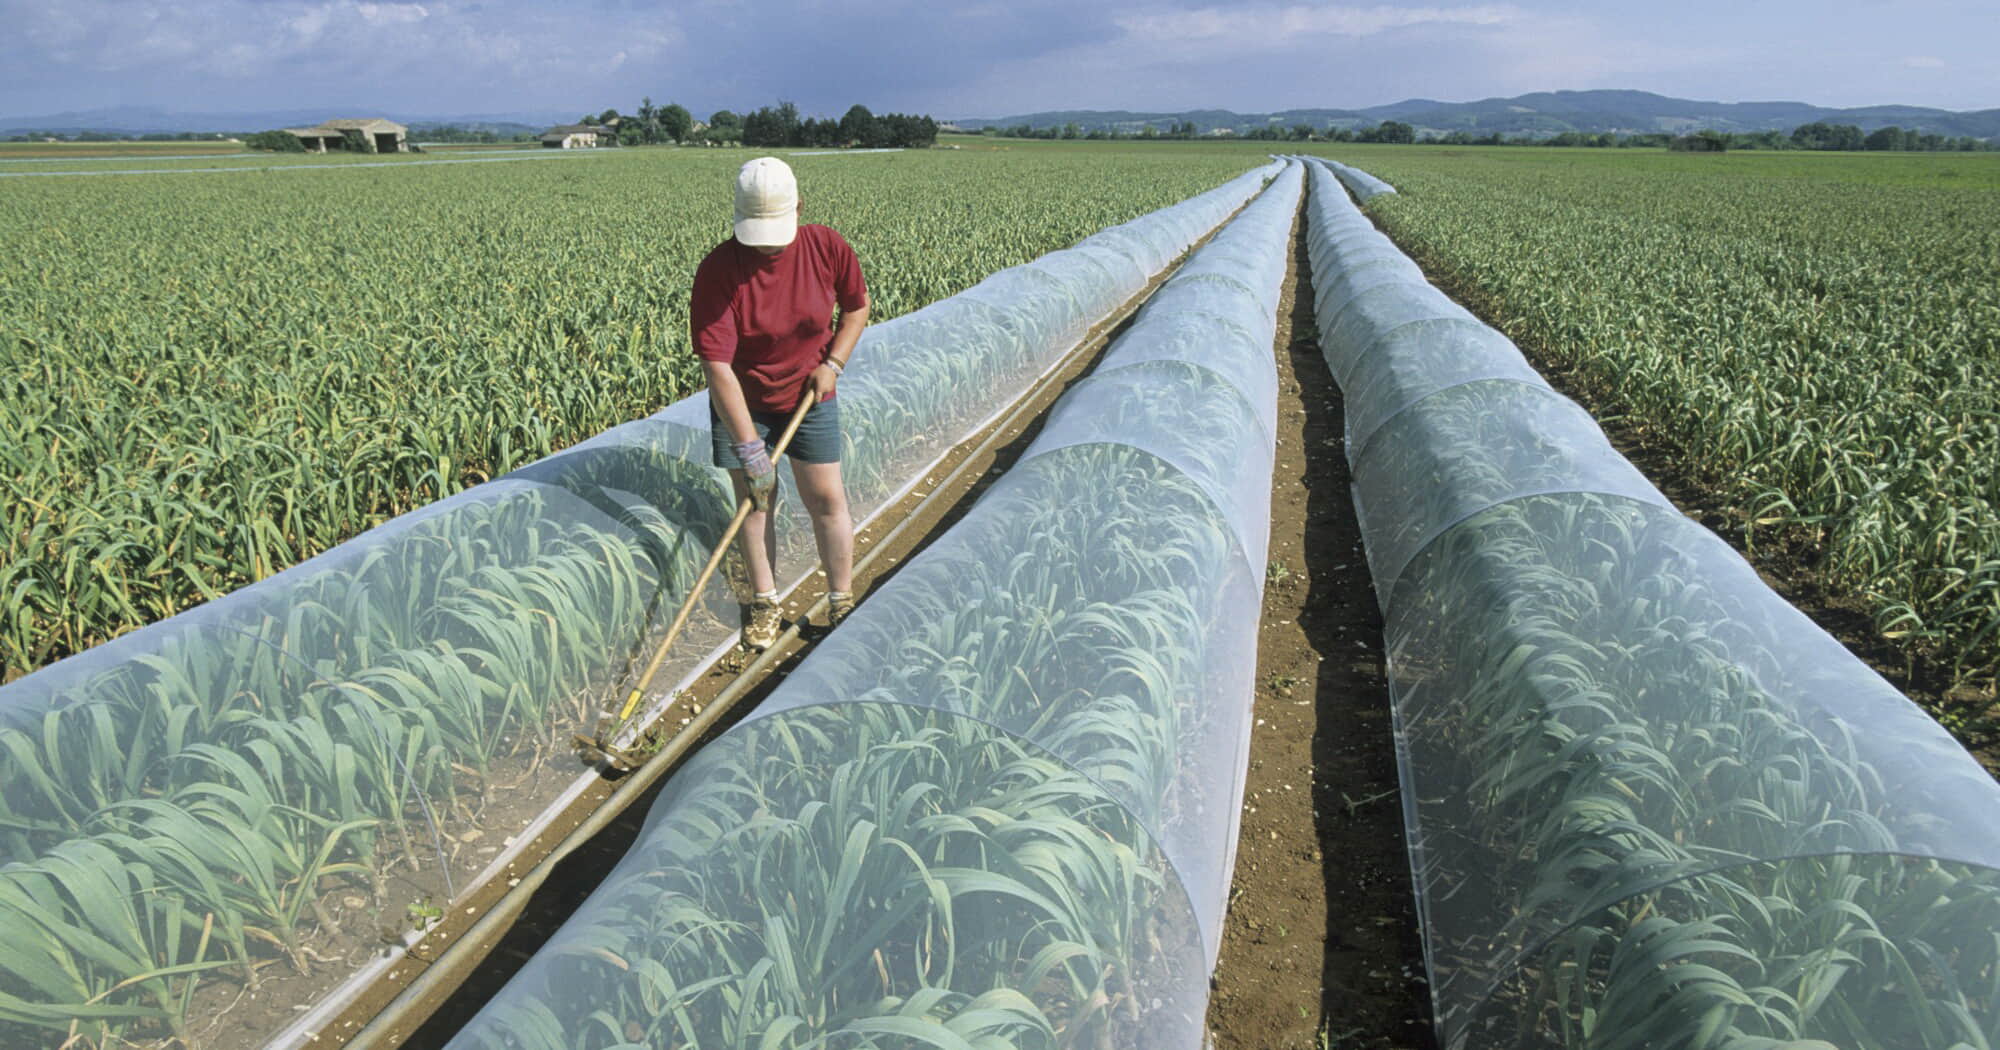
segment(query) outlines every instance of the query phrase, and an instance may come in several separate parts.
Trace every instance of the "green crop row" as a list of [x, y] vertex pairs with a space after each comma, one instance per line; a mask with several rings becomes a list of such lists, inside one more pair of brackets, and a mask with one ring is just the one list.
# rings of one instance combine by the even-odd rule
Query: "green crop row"
[[546, 1050], [691, 1047], [1031, 1047], [1108, 1046], [1107, 1034], [1149, 1027], [1168, 1036], [1149, 1045], [1186, 1045], [1200, 1018], [1151, 1010], [1163, 997], [1184, 1003], [1199, 985], [1200, 953], [1174, 880], [1140, 823], [1088, 776], [980, 720], [896, 704], [862, 703], [804, 709], [762, 721], [709, 747], [681, 778], [689, 785], [578, 916], [540, 949], [530, 967], [461, 1032], [452, 1046]]
[[1448, 1047], [1739, 1050], [1990, 1047], [2000, 1036], [2000, 787], [1947, 732], [1770, 589], [1744, 560], [1645, 483], [1578, 406], [1543, 386], [1502, 336], [1473, 337], [1477, 325], [1413, 269], [1390, 262], [1382, 242], [1326, 176], [1317, 180], [1312, 233], [1322, 346], [1347, 393], [1390, 390], [1399, 406], [1379, 414], [1354, 459], [1356, 500], [1383, 609], [1410, 844], [1442, 1044]]
[[1819, 569], [1837, 589], [1863, 597], [1882, 633], [1959, 685], [1989, 697], [2000, 652], [2000, 294], [2000, 162], [1987, 158], [1595, 156], [1571, 151], [1403, 151], [1349, 156], [1402, 191], [1370, 202], [1369, 211], [1431, 274], [1473, 297], [1496, 325], [1555, 364], [1574, 367], [1608, 407], [1678, 455], [1686, 469], [1742, 511], [1753, 543], [1789, 536], [1824, 554]]
[[[428, 858], [427, 820], [483, 827], [477, 812], [490, 801], [489, 764], [555, 750], [565, 729], [592, 724], [594, 695], [607, 695], [686, 588], [722, 526], [726, 500], [682, 430], [644, 421], [375, 535], [312, 567], [233, 596], [153, 635], [135, 636], [14, 688], [0, 739], [0, 860], [0, 1019], [62, 1031], [186, 1033], [185, 1017], [196, 988], [215, 970], [256, 987], [259, 963], [277, 957], [307, 971], [302, 939], [327, 885], [351, 885], [379, 901], [388, 863]], [[895, 485], [888, 436], [934, 423], [959, 404], [938, 391], [988, 391], [1020, 363], [998, 352], [905, 359], [888, 382], [852, 392], [850, 466], [858, 497], [877, 497]]]
[[738, 729], [681, 772], [618, 873], [454, 1045], [485, 1047], [929, 1045], [1088, 1046], [1150, 1030], [1175, 1046], [1200, 1029], [1191, 1002], [1207, 968], [1186, 895], [1154, 836], [1204, 750], [1205, 703], [1228, 573], [1246, 564], [1226, 519], [1190, 479], [1147, 453], [1116, 445], [1079, 445], [1039, 455], [1023, 463], [946, 538], [879, 594], [770, 701], [781, 710]]
[[[0, 207], [0, 510], [7, 540], [0, 579], [0, 682], [271, 574], [379, 523], [681, 398], [700, 382], [685, 336], [686, 287], [698, 257], [727, 233], [729, 175], [742, 156], [652, 149], [570, 163], [487, 164], [263, 176], [232, 174], [16, 180]], [[1124, 151], [1082, 156], [933, 151], [860, 157], [799, 158], [806, 219], [838, 226], [862, 255], [878, 320], [904, 313], [1101, 228], [1184, 198], [1262, 160], [1242, 153]]]
[[[1239, 486], [1266, 491], [1272, 439], [1238, 380], [1269, 389], [1271, 305], [1300, 179], [1293, 168], [1168, 283], [1106, 356], [1103, 370], [1072, 387], [1051, 414], [1034, 447], [956, 524], [873, 595], [744, 723], [704, 750], [669, 785], [621, 866], [451, 1045], [482, 1050], [606, 1050], [643, 1047], [882, 1048], [1193, 1046], [1203, 1034], [1205, 984], [1225, 901], [1254, 659], [1255, 565], [1240, 531], [1263, 537], [1262, 500], [1223, 496]], [[1223, 321], [1243, 337], [1179, 343], [1164, 335], [1183, 313]], [[1244, 280], [1201, 270], [1219, 247]]]
[[1517, 499], [1466, 521], [1412, 563], [1397, 592], [1426, 598], [1389, 625], [1408, 779], [1419, 795], [1414, 826], [1440, 1012], [1449, 1045], [1737, 1050], [1777, 1047], [1988, 1047], [2000, 1039], [2000, 876], [1990, 869], [1926, 859], [1925, 854], [1982, 853], [1977, 833], [1926, 811], [1952, 792], [1951, 773], [1978, 776], [1969, 759], [1925, 758], [1926, 739], [1889, 690], [1840, 675], [1843, 661], [1801, 651], [1797, 637], [1749, 618], [1749, 607], [1703, 567], [1729, 555], [1718, 541], [1672, 511], [1617, 497], [1571, 493]]
[[[537, 489], [512, 489], [506, 496], [464, 504], [373, 546], [361, 559], [299, 579], [276, 602], [236, 601], [229, 613], [186, 625], [152, 651], [85, 679], [42, 711], [15, 712], [0, 737], [6, 796], [0, 834], [8, 864], [0, 872], [0, 1019], [60, 1031], [187, 1035], [186, 1015], [201, 978], [221, 970], [254, 989], [262, 960], [286, 959], [305, 972], [304, 926], [329, 926], [317, 901], [332, 886], [360, 887], [378, 901], [388, 859], [429, 857], [428, 814], [450, 827], [485, 803], [492, 760], [553, 749], [563, 726], [589, 724], [589, 687], [639, 638], [667, 570], [686, 583], [703, 555], [664, 520], [639, 535], [584, 520]], [[0, 1031], [19, 1045], [37, 1045], [26, 1029]]]
[[[334, 925], [319, 911], [326, 892], [364, 893], [379, 903], [390, 866], [424, 867], [440, 827], [504, 835], [518, 829], [485, 822], [497, 761], [513, 772], [556, 749], [565, 731], [591, 723], [596, 698], [613, 695], [713, 544], [729, 506], [706, 456], [706, 432], [672, 421], [703, 407], [697, 395], [658, 417], [624, 425], [485, 487], [423, 510], [313, 563], [0, 690], [0, 785], [0, 1038], [30, 1046], [54, 1032], [101, 1040], [187, 1034], [187, 1015], [209, 976], [254, 988], [273, 960], [309, 968], [308, 933]], [[1076, 327], [1090, 322], [1074, 299], [1101, 294], [1081, 271], [1078, 283], [1029, 279], [1017, 301], [952, 303], [872, 329], [847, 391], [849, 484], [858, 503], [877, 500], [1065, 343], [1023, 318]], [[1255, 189], [1254, 175], [1110, 237], [1146, 242], [1168, 257]], [[696, 649], [717, 640], [719, 624], [697, 625]], [[947, 333], [924, 318], [976, 320]], [[786, 504], [787, 535], [806, 532]], [[532, 791], [512, 790], [509, 803], [531, 802]]]

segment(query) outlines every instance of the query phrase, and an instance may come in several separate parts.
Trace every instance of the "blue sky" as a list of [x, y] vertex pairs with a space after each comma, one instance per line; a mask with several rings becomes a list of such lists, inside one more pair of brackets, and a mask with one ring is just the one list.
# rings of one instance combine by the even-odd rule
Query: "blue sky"
[[2000, 2], [1693, 0], [1678, 3], [1565, 0], [1408, 4], [1082, 0], [858, 0], [848, 3], [776, 0], [750, 5], [715, 1], [585, 0], [564, 6], [493, 0], [0, 0], [0, 21], [11, 37], [0, 71], [0, 117], [123, 105], [152, 105], [178, 111], [251, 111], [305, 106], [435, 115], [523, 111], [632, 110], [644, 95], [706, 113], [792, 99], [807, 113], [837, 114], [858, 100], [875, 110], [986, 118], [1053, 108], [1124, 109], [1358, 107], [1418, 97], [1457, 101], [1551, 89], [1628, 88], [1720, 101], [1788, 99], [1833, 106], [1899, 103], [1958, 109], [2000, 108]]

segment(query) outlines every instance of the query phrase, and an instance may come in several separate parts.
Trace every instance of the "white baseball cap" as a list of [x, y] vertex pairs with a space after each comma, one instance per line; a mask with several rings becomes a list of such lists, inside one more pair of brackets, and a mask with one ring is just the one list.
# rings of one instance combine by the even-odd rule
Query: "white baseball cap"
[[798, 198], [796, 181], [792, 171], [786, 163], [774, 157], [760, 157], [745, 163], [738, 172], [735, 185], [734, 230], [737, 240], [747, 246], [771, 247], [789, 245], [796, 237]]

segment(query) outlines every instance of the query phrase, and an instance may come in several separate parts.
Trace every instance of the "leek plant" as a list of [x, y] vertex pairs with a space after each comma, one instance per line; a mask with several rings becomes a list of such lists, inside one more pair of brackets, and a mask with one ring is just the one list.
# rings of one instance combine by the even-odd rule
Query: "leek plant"
[[[629, 424], [421, 512], [217, 602], [9, 686], [0, 696], [0, 1034], [10, 1045], [188, 1036], [187, 1013], [202, 980], [221, 975], [254, 987], [262, 967], [278, 960], [306, 971], [323, 892], [366, 889], [379, 901], [390, 865], [424, 866], [439, 825], [480, 827], [496, 763], [538, 764], [632, 674], [654, 631], [678, 606], [732, 509], [722, 474], [707, 466], [707, 432], [679, 421], [703, 410], [699, 394], [650, 419]], [[1007, 286], [1036, 293], [1011, 305], [995, 294], [947, 304], [874, 328], [843, 389], [850, 439], [847, 476], [858, 506], [879, 502], [1024, 378], [1047, 364], [1098, 316], [1087, 311], [1130, 295], [1144, 276], [1120, 273], [1111, 289], [1063, 283], [1062, 274], [1108, 276], [1112, 244], [1164, 262], [1224, 216], [1262, 183], [1255, 172], [1080, 245], [1081, 263], [1058, 254]], [[795, 506], [780, 508], [794, 566], [807, 532]], [[688, 635], [697, 652], [734, 629], [712, 619]]]
[[[1381, 265], [1380, 244], [1340, 197], [1315, 203], [1315, 262], [1331, 271], [1319, 304], [1329, 359], [1348, 393], [1395, 391], [1396, 405], [1373, 411], [1355, 461], [1356, 497], [1385, 621], [1411, 852], [1442, 1041], [1449, 1047], [1735, 1050], [1990, 1047], [2000, 1033], [2000, 789], [1952, 737], [1773, 592], [1722, 541], [1679, 514], [1617, 454], [1583, 412], [1520, 370], [1518, 355], [1467, 328], [1419, 278]], [[1368, 278], [1341, 279], [1347, 258], [1363, 260]]]
[[16, 707], [0, 735], [1, 825], [0, 1019], [65, 1030], [78, 1018], [106, 1037], [137, 1021], [183, 1037], [193, 977], [223, 968], [254, 985], [257, 960], [275, 953], [305, 970], [301, 924], [314, 919], [325, 878], [379, 889], [385, 834], [397, 843], [390, 855], [415, 864], [429, 853], [429, 841], [409, 826], [412, 808], [435, 801], [446, 813], [475, 809], [494, 758], [545, 751], [607, 671], [605, 657], [629, 649], [644, 631], [647, 602], [665, 578], [691, 578], [691, 558], [656, 564], [630, 536], [556, 519], [539, 490], [518, 488], [510, 499], [466, 501], [335, 567], [300, 569], [281, 604], [246, 599], [184, 625], [151, 651], [77, 670], [33, 711]]
[[[303, 194], [296, 183], [231, 174], [14, 180], [0, 202], [0, 420], [0, 514], [7, 545], [0, 571], [0, 682], [282, 571], [394, 517], [510, 471], [694, 392], [701, 373], [687, 342], [686, 287], [700, 256], [728, 235], [730, 176], [741, 157], [702, 151], [630, 151], [577, 164], [482, 164], [334, 172]], [[986, 277], [1212, 188], [1264, 161], [1246, 152], [1165, 156], [1139, 149], [1091, 155], [927, 153], [797, 160], [815, 220], [841, 228], [867, 265], [873, 319], [880, 323], [967, 289]]]
[[1643, 151], [1547, 151], [1459, 153], [1443, 163], [1418, 151], [1384, 151], [1368, 161], [1405, 192], [1371, 202], [1369, 212], [1438, 275], [1482, 297], [1499, 327], [1568, 368], [1612, 410], [1670, 447], [1683, 468], [1715, 491], [1720, 505], [1742, 507], [1752, 543], [1799, 542], [1822, 554], [1827, 582], [1861, 599], [1890, 643], [1970, 700], [1943, 713], [1979, 749], [1997, 727], [1980, 724], [2000, 663], [2000, 297], [2000, 165], [1985, 157], [1745, 153], [1719, 165]]
[[[1939, 792], [1981, 796], [1980, 771], [1934, 725], [1860, 668], [1820, 662], [1784, 626], [1758, 622], [1741, 594], [1755, 579], [1719, 582], [1703, 557], [1726, 553], [1719, 541], [1671, 511], [1619, 497], [1574, 493], [1517, 499], [1467, 521], [1414, 561], [1399, 584], [1390, 631], [1407, 780], [1417, 793], [1412, 825], [1441, 1021], [1453, 1045], [1730, 1048], [1737, 1050], [1817, 1039], [1836, 1046], [1985, 1047], [2000, 1038], [2000, 874], [1948, 858], [1985, 859], [1977, 835], [1958, 844]], [[1840, 717], [1871, 701], [1879, 705], [1872, 724]]]
[[[539, 951], [529, 970], [456, 1038], [455, 1046], [528, 1047], [1087, 1046], [1131, 1026], [1141, 1007], [1165, 995], [1184, 1000], [1201, 958], [1172, 877], [1141, 825], [1098, 784], [1023, 741], [980, 721], [899, 704], [866, 702], [805, 708], [758, 721], [705, 750], [663, 800], [643, 839], [580, 915]], [[1199, 1019], [1182, 1016], [1157, 1027], [1189, 1029]]]
[[1128, 1044], [1146, 1032], [1167, 1046], [1198, 1039], [1207, 958], [1168, 841], [1188, 842], [1183, 826], [1234, 807], [1217, 799], [1212, 682], [1231, 662], [1249, 590], [1234, 529], [1200, 486], [1156, 456], [1124, 445], [1081, 444], [1042, 453], [1020, 462], [962, 523], [853, 615], [767, 703], [766, 712], [702, 752], [658, 803], [639, 844], [600, 891], [453, 1045], [463, 1047], [1095, 1046]]
[[[1138, 334], [1200, 330], [1171, 325], [1173, 303], [1218, 302], [1211, 294], [1176, 299], [1177, 276], [1105, 357], [1104, 368], [1066, 393], [1031, 448], [960, 521], [869, 598], [743, 723], [704, 750], [668, 785], [637, 844], [599, 890], [451, 1045], [458, 1050], [611, 1050], [615, 1048], [1046, 1048], [1197, 1045], [1204, 1031], [1206, 980], [1226, 899], [1255, 652], [1255, 620], [1272, 446], [1264, 415], [1230, 377], [1256, 374], [1255, 364], [1202, 359], [1244, 353], [1272, 372], [1265, 301], [1247, 284], [1225, 331], [1262, 331], [1262, 339], [1127, 345]], [[1259, 270], [1275, 285], [1299, 181], [1295, 175], [1238, 219], [1266, 238]], [[899, 383], [933, 382], [923, 359]]]

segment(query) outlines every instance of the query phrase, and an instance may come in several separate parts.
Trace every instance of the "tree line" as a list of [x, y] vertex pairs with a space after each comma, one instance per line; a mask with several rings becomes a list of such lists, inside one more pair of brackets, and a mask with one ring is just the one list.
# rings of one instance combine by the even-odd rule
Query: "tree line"
[[876, 116], [863, 105], [855, 104], [840, 120], [801, 118], [794, 104], [782, 101], [775, 107], [764, 107], [744, 117], [742, 138], [745, 145], [834, 148], [922, 148], [935, 144], [938, 127], [932, 117], [892, 113]]
[[1412, 142], [1417, 140], [1415, 130], [1411, 125], [1394, 121], [1363, 129], [1320, 129], [1304, 123], [1283, 127], [1272, 125], [1238, 133], [1219, 134], [1202, 132], [1192, 120], [1175, 122], [1161, 129], [1149, 122], [1133, 133], [1096, 128], [1085, 131], [1075, 121], [1058, 126], [1034, 127], [1025, 123], [1006, 127], [990, 126], [979, 129], [981, 135], [1052, 140], [1165, 140], [1230, 139], [1262, 141]]
[[931, 117], [893, 113], [877, 115], [861, 104], [852, 105], [841, 119], [802, 117], [795, 103], [784, 101], [741, 115], [726, 109], [715, 111], [704, 124], [697, 122], [690, 111], [675, 102], [658, 107], [646, 96], [636, 114], [626, 116], [611, 108], [596, 116], [586, 114], [581, 123], [615, 128], [619, 145], [644, 145], [670, 142], [686, 145], [740, 145], [758, 147], [861, 148], [922, 148], [935, 144], [938, 125]]
[[[715, 111], [704, 124], [679, 103], [656, 104], [646, 95], [635, 113], [625, 115], [615, 108], [582, 115], [576, 123], [611, 131], [609, 145], [630, 146], [664, 144], [723, 146], [837, 148], [924, 148], [935, 144], [939, 124], [929, 116], [892, 113], [875, 115], [865, 105], [855, 104], [839, 119], [802, 117], [795, 103], [784, 101], [741, 115], [727, 109]], [[504, 137], [490, 129], [470, 129], [447, 125], [426, 125], [422, 132], [429, 141], [460, 143], [536, 142], [540, 133], [526, 132]], [[252, 148], [286, 151], [300, 149], [296, 139], [274, 130], [249, 137]]]
[[1790, 137], [1791, 148], [1818, 150], [1858, 150], [1873, 151], [1952, 152], [1988, 151], [1998, 148], [1992, 141], [1966, 136], [1947, 137], [1936, 133], [1925, 133], [1890, 125], [1865, 134], [1856, 125], [1832, 125], [1822, 122], [1813, 122], [1794, 129]]
[[1038, 127], [1023, 123], [1005, 127], [989, 126], [979, 129], [980, 135], [1027, 139], [1062, 140], [1114, 140], [1143, 139], [1186, 140], [1202, 137], [1198, 127], [1193, 121], [1175, 122], [1163, 130], [1149, 123], [1137, 132], [1120, 132], [1097, 127], [1086, 131], [1073, 121], [1059, 127], [1054, 125]]
[[1516, 138], [1500, 141], [1498, 134], [1479, 138], [1446, 136], [1432, 140], [1446, 144], [1487, 145], [1540, 145], [1582, 147], [1665, 147], [1671, 150], [1697, 152], [1720, 152], [1733, 150], [1903, 151], [1908, 152], [1983, 152], [2000, 150], [2000, 143], [1971, 136], [1947, 136], [1890, 126], [1864, 134], [1858, 126], [1815, 122], [1796, 127], [1788, 134], [1781, 131], [1733, 132], [1705, 129], [1681, 135], [1659, 133], [1624, 135], [1597, 133], [1566, 132], [1539, 140]]
[[1177, 122], [1163, 129], [1148, 124], [1134, 132], [1080, 128], [1076, 123], [1035, 127], [1024, 124], [980, 128], [981, 135], [1017, 138], [1100, 140], [1182, 140], [1201, 139], [1422, 144], [1465, 146], [1539, 146], [1609, 148], [1665, 148], [1678, 151], [1715, 152], [1730, 150], [1809, 150], [1979, 152], [2000, 150], [2000, 142], [1969, 136], [1947, 136], [1890, 126], [1865, 134], [1858, 126], [1811, 123], [1796, 127], [1789, 135], [1777, 130], [1743, 133], [1703, 130], [1681, 135], [1662, 133], [1563, 132], [1553, 135], [1505, 135], [1497, 131], [1482, 134], [1461, 130], [1421, 133], [1409, 123], [1391, 120], [1364, 128], [1319, 128], [1301, 122], [1285, 128], [1274, 124], [1240, 133], [1202, 133], [1192, 121]]

